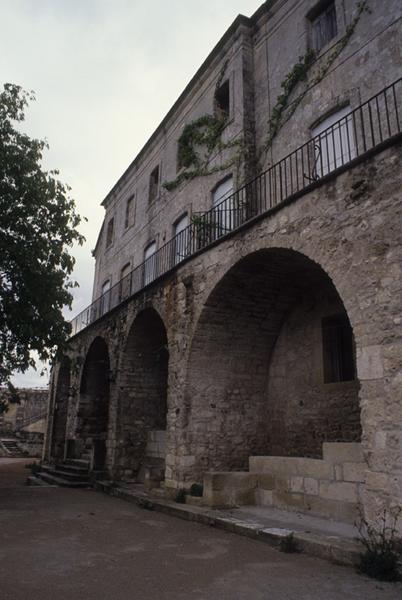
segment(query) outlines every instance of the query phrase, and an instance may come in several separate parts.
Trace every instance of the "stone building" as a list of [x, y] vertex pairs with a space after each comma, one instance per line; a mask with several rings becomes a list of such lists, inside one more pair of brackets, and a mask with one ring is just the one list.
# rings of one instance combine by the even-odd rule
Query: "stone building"
[[383, 507], [391, 511], [402, 504], [402, 471], [401, 170], [401, 4], [399, 0], [358, 2], [354, 0], [270, 0], [250, 18], [238, 16], [205, 61], [146, 144], [104, 199], [105, 217], [94, 252], [96, 263], [92, 305], [74, 319], [69, 351], [53, 372], [45, 461], [60, 461], [68, 457], [88, 460], [91, 469], [117, 480], [150, 480], [161, 485], [168, 494], [204, 481], [204, 501], [213, 505], [253, 502], [353, 520], [359, 504], [370, 519]]

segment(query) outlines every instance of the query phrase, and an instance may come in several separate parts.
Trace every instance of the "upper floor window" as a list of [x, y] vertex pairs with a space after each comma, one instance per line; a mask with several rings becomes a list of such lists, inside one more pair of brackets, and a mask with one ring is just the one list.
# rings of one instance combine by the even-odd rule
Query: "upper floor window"
[[154, 241], [145, 248], [144, 253], [144, 273], [143, 278], [144, 282], [144, 286], [154, 280], [156, 276], [156, 255], [155, 257], [156, 250], [156, 242]]
[[187, 213], [177, 220], [174, 226], [174, 264], [178, 264], [182, 260], [189, 254], [189, 240], [190, 242], [189, 232], [187, 228], [189, 224], [189, 218]]
[[108, 248], [113, 243], [114, 233], [114, 218], [111, 218], [108, 223], [107, 227], [106, 236], [106, 248]]
[[351, 381], [355, 379], [355, 371], [353, 345], [353, 332], [347, 316], [344, 312], [333, 316], [327, 317], [322, 319], [322, 335], [323, 349], [324, 371], [324, 383], [329, 383], [347, 381]]
[[233, 178], [231, 175], [216, 186], [213, 192], [212, 204], [214, 209], [216, 232], [217, 236], [221, 235], [233, 229], [235, 225], [235, 218], [233, 188]]
[[134, 196], [130, 196], [132, 197], [129, 197], [126, 203], [125, 214], [125, 218], [124, 225], [125, 229], [126, 229], [133, 225], [135, 220], [134, 218], [135, 212], [135, 205]]
[[110, 280], [107, 280], [103, 283], [101, 291], [100, 308], [100, 314], [102, 315], [109, 311], [110, 307], [110, 294], [111, 284]]
[[159, 165], [153, 169], [153, 170], [150, 175], [149, 186], [149, 203], [152, 203], [158, 197], [159, 193]]
[[229, 80], [226, 80], [223, 84], [218, 87], [215, 93], [215, 112], [217, 117], [220, 117], [225, 119], [229, 117], [230, 111], [230, 89]]
[[337, 26], [335, 2], [320, 2], [317, 7], [309, 16], [311, 22], [312, 34], [312, 47], [318, 52], [323, 47], [332, 39], [337, 35]]
[[351, 111], [350, 106], [347, 106], [333, 113], [312, 129], [312, 136], [314, 140], [315, 165], [314, 174], [317, 177], [321, 177], [345, 164], [356, 157], [356, 150], [354, 132], [354, 115]]

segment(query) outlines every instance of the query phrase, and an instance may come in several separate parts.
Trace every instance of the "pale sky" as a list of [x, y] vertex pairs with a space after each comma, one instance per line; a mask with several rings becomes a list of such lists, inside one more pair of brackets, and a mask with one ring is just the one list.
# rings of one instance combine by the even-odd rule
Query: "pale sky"
[[[104, 216], [100, 203], [158, 125], [196, 71], [239, 13], [250, 17], [261, 4], [263, 0], [156, 0], [149, 2], [134, 0], [0, 0], [0, 84], [10, 82], [35, 91], [36, 100], [27, 111], [25, 129], [32, 136], [46, 138], [50, 146], [44, 162], [47, 169], [59, 168], [61, 180], [69, 184], [79, 212], [89, 220], [80, 228], [87, 240], [84, 246], [73, 251], [76, 261], [74, 277], [81, 286], [75, 293], [72, 317], [91, 302], [94, 261], [91, 255]], [[44, 386], [49, 378], [31, 370], [24, 375], [17, 375], [13, 381], [21, 387]]]

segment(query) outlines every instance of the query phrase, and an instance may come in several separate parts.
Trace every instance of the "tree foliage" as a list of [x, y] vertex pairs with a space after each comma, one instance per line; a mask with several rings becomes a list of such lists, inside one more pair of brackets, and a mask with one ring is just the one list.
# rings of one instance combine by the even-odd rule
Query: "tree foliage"
[[31, 354], [35, 350], [41, 360], [46, 361], [54, 357], [58, 349], [63, 347], [70, 331], [70, 326], [63, 317], [62, 308], [72, 303], [71, 288], [77, 285], [69, 278], [75, 262], [69, 250], [75, 243], [82, 244], [84, 239], [77, 229], [81, 219], [69, 194], [70, 188], [57, 179], [58, 171], [45, 172], [41, 166], [43, 151], [48, 147], [45, 141], [31, 138], [21, 131], [21, 124], [24, 120], [24, 113], [29, 101], [35, 99], [32, 94], [13, 84], [5, 84], [0, 96], [0, 384], [7, 383], [13, 371], [23, 371], [36, 364]]

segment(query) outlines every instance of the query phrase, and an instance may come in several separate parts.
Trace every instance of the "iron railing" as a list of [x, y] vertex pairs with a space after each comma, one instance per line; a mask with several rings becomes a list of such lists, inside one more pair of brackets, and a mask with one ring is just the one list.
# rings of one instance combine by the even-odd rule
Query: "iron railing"
[[400, 111], [402, 84], [402, 77], [350, 112], [229, 196], [223, 198], [221, 202], [205, 213], [194, 213], [190, 224], [144, 261], [72, 320], [72, 335], [76, 334], [130, 297], [146, 287], [152, 282], [178, 266], [181, 261], [204, 249], [254, 218], [271, 210], [297, 194], [306, 190], [324, 177], [401, 133]]

